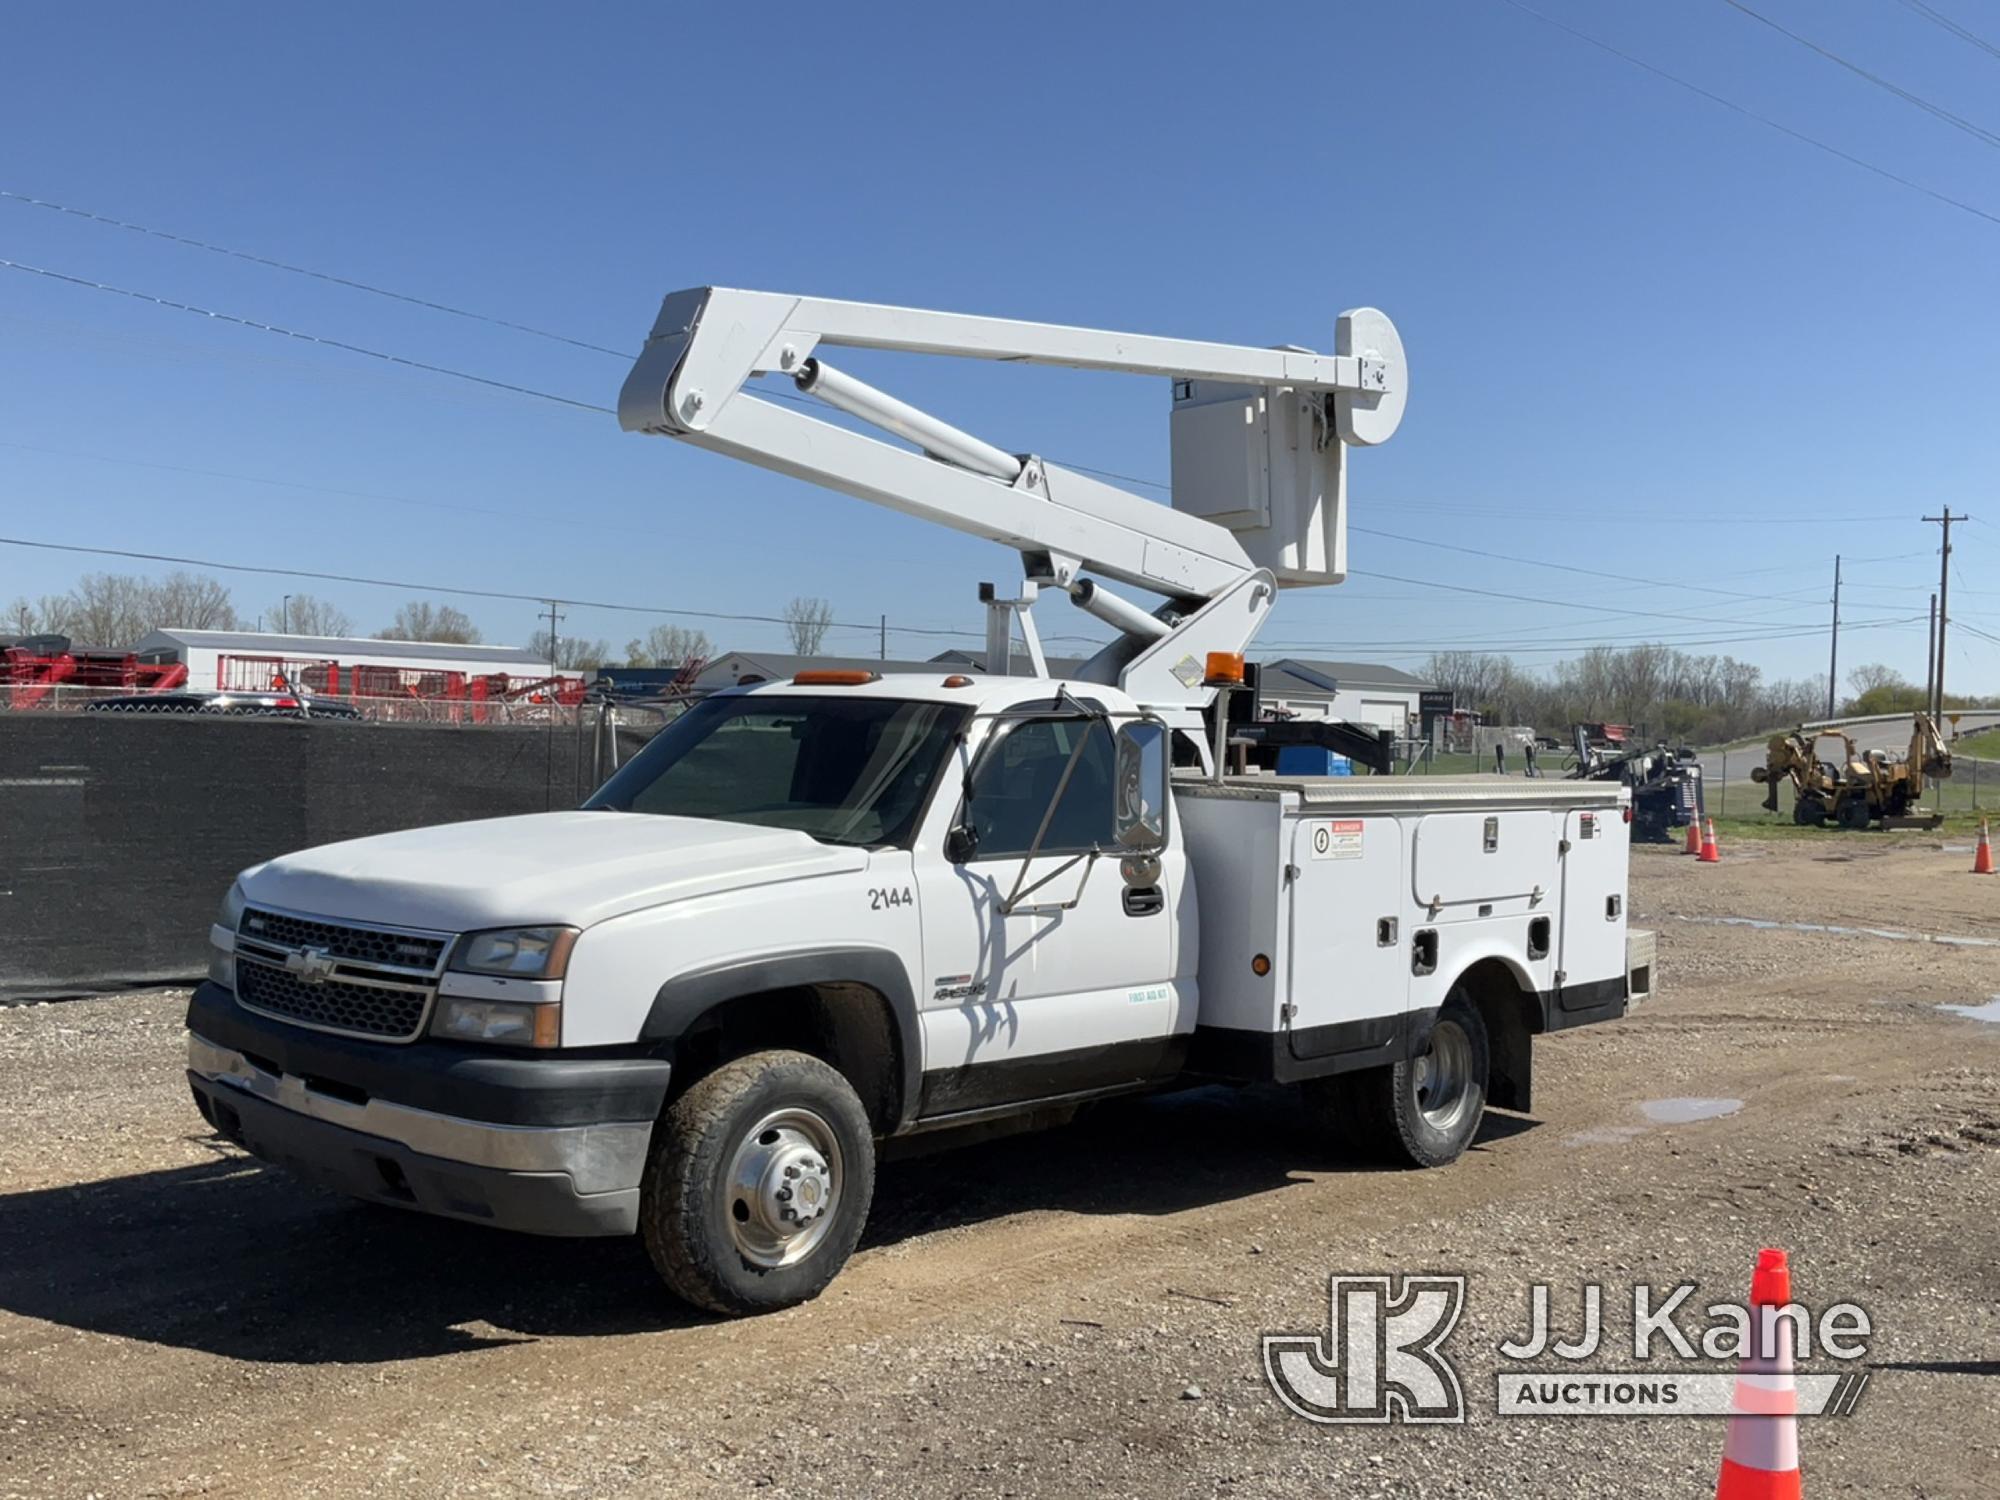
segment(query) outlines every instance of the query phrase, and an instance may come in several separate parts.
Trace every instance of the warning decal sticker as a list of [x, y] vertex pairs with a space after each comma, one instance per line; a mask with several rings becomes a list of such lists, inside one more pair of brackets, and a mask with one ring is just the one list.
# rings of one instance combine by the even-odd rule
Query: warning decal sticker
[[1357, 859], [1363, 856], [1364, 822], [1357, 820], [1333, 820], [1314, 823], [1310, 830], [1311, 857], [1315, 860], [1338, 859]]

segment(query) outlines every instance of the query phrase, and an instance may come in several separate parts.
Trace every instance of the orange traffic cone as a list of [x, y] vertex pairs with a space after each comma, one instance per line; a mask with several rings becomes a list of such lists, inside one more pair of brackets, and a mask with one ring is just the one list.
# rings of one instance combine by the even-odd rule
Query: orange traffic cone
[[1982, 874], [1994, 874], [1996, 871], [1987, 820], [1982, 819], [1982, 825], [1975, 852], [1975, 861], [1971, 873]]
[[1796, 1397], [1789, 1328], [1778, 1319], [1764, 1317], [1763, 1308], [1783, 1306], [1791, 1301], [1788, 1259], [1783, 1249], [1760, 1250], [1751, 1290], [1752, 1346], [1739, 1368], [1717, 1489], [1717, 1500], [1800, 1500], [1802, 1493], [1797, 1444]]
[[1689, 821], [1684, 849], [1684, 854], [1697, 855], [1701, 852], [1702, 843], [1701, 820], [1698, 815]]
[[1720, 863], [1720, 854], [1717, 842], [1712, 817], [1705, 821], [1705, 829], [1698, 857], [1701, 863]]

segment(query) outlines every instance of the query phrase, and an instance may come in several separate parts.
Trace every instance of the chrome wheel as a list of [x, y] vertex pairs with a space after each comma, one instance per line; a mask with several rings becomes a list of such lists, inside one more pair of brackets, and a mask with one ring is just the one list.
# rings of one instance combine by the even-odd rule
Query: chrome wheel
[[832, 1223], [842, 1185], [842, 1163], [838, 1139], [828, 1122], [809, 1109], [787, 1108], [764, 1116], [745, 1135], [735, 1150], [729, 1171], [726, 1214], [732, 1242], [747, 1262], [766, 1268], [789, 1266], [807, 1257], [825, 1237]]
[[1415, 1060], [1412, 1071], [1417, 1106], [1427, 1125], [1447, 1135], [1457, 1128], [1473, 1096], [1473, 1047], [1465, 1031], [1452, 1019], [1442, 1019], [1433, 1027], [1428, 1051]]

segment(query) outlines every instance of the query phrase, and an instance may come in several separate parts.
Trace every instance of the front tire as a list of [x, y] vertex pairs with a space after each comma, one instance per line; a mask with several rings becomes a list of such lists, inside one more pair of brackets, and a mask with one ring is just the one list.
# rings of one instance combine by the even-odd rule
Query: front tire
[[1476, 1134], [1485, 1106], [1489, 1067], [1489, 1038], [1482, 1016], [1461, 989], [1453, 989], [1436, 1018], [1425, 1053], [1401, 1062], [1344, 1076], [1312, 1081], [1306, 1085], [1308, 1106], [1365, 1156], [1397, 1165], [1424, 1168], [1447, 1165], [1461, 1156]]
[[725, 1314], [758, 1313], [795, 1305], [817, 1296], [842, 1268], [860, 1238], [872, 1196], [875, 1166], [872, 1128], [861, 1102], [846, 1078], [826, 1063], [803, 1053], [775, 1049], [738, 1058], [698, 1081], [669, 1106], [656, 1128], [641, 1195], [640, 1230], [655, 1270], [677, 1296], [704, 1309]]

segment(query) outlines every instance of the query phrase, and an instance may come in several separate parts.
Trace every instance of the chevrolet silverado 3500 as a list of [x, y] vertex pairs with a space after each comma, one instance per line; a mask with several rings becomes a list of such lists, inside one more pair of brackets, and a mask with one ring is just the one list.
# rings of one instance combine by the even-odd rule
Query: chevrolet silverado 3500
[[[242, 872], [211, 929], [212, 972], [189, 1003], [189, 1079], [204, 1118], [257, 1156], [371, 1201], [546, 1235], [639, 1234], [665, 1283], [694, 1304], [738, 1314], [790, 1305], [821, 1291], [855, 1248], [869, 1207], [879, 1141], [949, 1127], [1058, 1120], [1089, 1099], [1198, 1082], [1297, 1082], [1312, 1111], [1361, 1149], [1416, 1166], [1448, 1164], [1467, 1147], [1487, 1106], [1528, 1109], [1534, 1037], [1623, 1015], [1652, 985], [1652, 939], [1626, 927], [1629, 793], [1617, 784], [1222, 775], [1225, 693], [1280, 587], [1337, 582], [1345, 571], [1345, 448], [1385, 440], [1399, 419], [1407, 374], [1393, 326], [1369, 309], [1341, 317], [1334, 354], [1254, 349], [717, 289], [670, 296], [620, 398], [624, 425], [704, 445], [1002, 542], [1023, 556], [1020, 594], [987, 592], [989, 663], [1012, 665], [1019, 632], [1027, 674], [813, 672], [713, 694], [665, 729], [577, 810], [413, 830], [292, 853]], [[1134, 371], [1174, 380], [1172, 509], [1037, 458], [999, 450], [826, 364], [820, 351], [840, 345]], [[1059, 592], [1112, 626], [1116, 637], [1072, 678], [1048, 677], [1031, 610], [1040, 592]], [[770, 375], [912, 445], [897, 446], [757, 398], [748, 386]], [[1106, 582], [1164, 596], [1147, 611]]]

